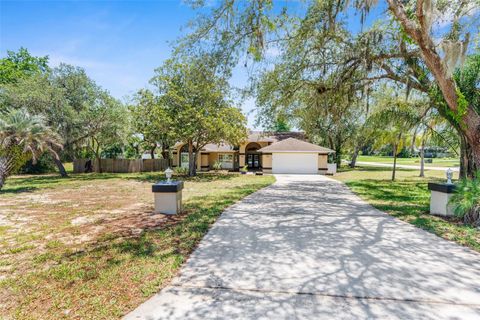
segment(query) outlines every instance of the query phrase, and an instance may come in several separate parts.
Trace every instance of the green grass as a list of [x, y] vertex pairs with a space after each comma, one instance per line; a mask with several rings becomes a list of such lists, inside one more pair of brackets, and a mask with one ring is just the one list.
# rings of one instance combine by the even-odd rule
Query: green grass
[[73, 162], [66, 162], [68, 163], [64, 163], [64, 167], [65, 169], [68, 173], [72, 173], [73, 171]]
[[[431, 163], [425, 163], [425, 167], [454, 167], [459, 166], [459, 158], [433, 158]], [[362, 155], [358, 157], [357, 161], [362, 162], [368, 162], [389, 164], [393, 164], [394, 160], [393, 157], [383, 156], [366, 156]], [[406, 165], [411, 165], [420, 166], [420, 158], [397, 158], [397, 164]]]
[[[60, 187], [71, 187], [80, 186], [90, 181], [102, 181], [123, 179], [144, 182], [155, 182], [166, 179], [163, 172], [143, 172], [141, 173], [127, 173], [123, 174], [117, 173], [104, 173], [76, 174], [70, 173], [67, 177], [63, 178], [57, 174], [31, 175], [22, 175], [12, 176], [8, 178], [4, 187], [0, 190], [0, 194], [13, 194], [25, 192], [29, 192]], [[183, 180], [189, 181], [206, 182], [221, 179], [230, 179], [233, 175], [214, 175], [206, 173], [200, 173], [195, 177], [179, 177]]]
[[378, 209], [388, 213], [402, 220], [447, 239], [469, 247], [480, 252], [480, 230], [466, 225], [455, 218], [445, 219], [430, 215], [429, 210], [430, 193], [427, 187], [428, 181], [445, 181], [444, 173], [440, 171], [426, 171], [427, 178], [418, 178], [418, 170], [399, 170], [397, 175], [398, 179], [394, 182], [390, 181], [391, 171], [384, 168], [361, 167], [354, 169], [342, 169], [334, 178], [344, 182], [358, 195]]
[[[166, 285], [225, 208], [249, 194], [274, 182], [274, 176], [261, 176], [230, 174], [201, 174], [193, 178], [185, 178], [184, 198], [185, 212], [179, 215], [166, 217], [155, 225], [142, 225], [143, 217], [151, 217], [153, 197], [150, 190], [151, 182], [160, 180], [163, 176], [159, 173], [139, 174], [105, 174], [73, 175], [65, 180], [54, 176], [38, 176], [16, 177], [10, 180], [5, 192], [0, 193], [0, 203], [7, 203], [9, 209], [18, 209], [33, 218], [26, 227], [38, 236], [26, 237], [20, 229], [12, 237], [13, 227], [1, 231], [10, 235], [9, 242], [2, 244], [8, 247], [0, 251], [0, 260], [7, 266], [21, 271], [0, 281], [1, 318], [14, 319], [50, 319], [57, 318], [108, 319], [119, 318], [137, 306]], [[125, 219], [121, 226], [128, 228], [121, 232], [111, 229], [79, 247], [64, 242], [67, 234], [85, 234], [92, 227], [108, 227], [109, 220], [94, 221], [84, 226], [71, 227], [69, 221], [82, 211], [87, 218], [95, 212], [111, 212], [110, 216]], [[21, 202], [27, 189], [31, 195], [41, 195], [53, 199], [58, 199], [58, 203], [41, 203], [25, 210], [29, 202]], [[124, 204], [126, 208], [122, 215], [115, 216], [113, 212], [118, 211], [119, 203], [110, 200], [101, 203], [93, 196], [101, 191], [107, 199], [127, 198]], [[78, 201], [85, 205], [84, 210], [71, 208], [67, 205], [78, 188], [90, 190], [91, 194], [81, 194]], [[136, 231], [139, 227], [143, 228], [140, 233], [123, 233], [130, 228]], [[136, 220], [134, 218], [146, 209], [147, 213]], [[130, 207], [136, 200], [139, 207]]]

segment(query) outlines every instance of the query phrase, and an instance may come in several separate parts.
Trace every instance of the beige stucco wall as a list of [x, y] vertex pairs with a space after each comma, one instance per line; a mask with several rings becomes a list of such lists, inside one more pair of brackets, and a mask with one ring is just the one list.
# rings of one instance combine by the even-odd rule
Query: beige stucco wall
[[245, 167], [245, 156], [244, 154], [240, 154], [239, 157], [239, 166], [241, 169], [244, 165]]
[[[208, 170], [212, 169], [214, 164], [218, 159], [218, 154], [220, 153], [214, 152], [204, 153], [200, 154], [197, 159], [197, 170]], [[271, 172], [272, 164], [272, 155], [267, 153], [261, 155], [261, 164], [264, 172]], [[318, 173], [325, 174], [327, 170], [328, 155], [324, 154], [318, 154]], [[245, 164], [246, 157], [245, 154], [245, 149], [248, 143], [242, 143], [239, 147], [238, 155], [239, 163], [239, 167], [242, 168]], [[173, 166], [179, 166], [180, 162], [180, 154], [180, 152], [173, 153]], [[254, 142], [259, 144], [261, 148], [262, 147], [268, 146], [268, 142]], [[176, 149], [180, 150], [181, 148]]]
[[218, 160], [218, 154], [216, 153], [210, 153], [208, 159], [208, 161], [210, 168], [213, 168], [214, 163]]
[[272, 165], [272, 155], [270, 154], [262, 154], [262, 168], [265, 168], [266, 170], [271, 169]]
[[325, 174], [327, 173], [328, 155], [324, 154], [319, 154], [318, 157], [318, 173], [321, 174]]
[[327, 169], [328, 155], [323, 154], [319, 154], [318, 157], [318, 169]]
[[209, 167], [206, 166], [209, 166], [209, 154], [201, 154], [201, 170], [209, 170]]

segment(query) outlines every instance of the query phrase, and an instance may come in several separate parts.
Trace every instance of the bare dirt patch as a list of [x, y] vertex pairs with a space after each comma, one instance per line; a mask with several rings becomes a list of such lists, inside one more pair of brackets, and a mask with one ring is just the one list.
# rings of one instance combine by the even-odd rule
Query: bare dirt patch
[[173, 217], [153, 214], [153, 196], [151, 192], [151, 183], [162, 177], [158, 174], [143, 173], [124, 175], [103, 174], [73, 175], [68, 179], [51, 176], [14, 177], [0, 195], [0, 319], [117, 319], [135, 307], [168, 283], [225, 207], [274, 181], [272, 176], [258, 176], [208, 174], [185, 179], [184, 197], [185, 211]]
[[3, 198], [0, 207], [0, 225], [4, 227], [0, 248], [1, 256], [10, 262], [8, 268], [0, 268], [0, 279], [14, 276], [31, 268], [37, 257], [53, 249], [68, 246], [71, 251], [85, 250], [85, 246], [101, 240], [106, 237], [124, 237], [140, 233], [144, 230], [158, 227], [166, 218], [161, 215], [152, 214], [153, 207], [152, 203], [151, 184], [132, 180], [113, 180], [104, 181], [92, 181], [81, 186], [64, 186], [52, 189], [46, 189], [41, 192], [23, 193]]

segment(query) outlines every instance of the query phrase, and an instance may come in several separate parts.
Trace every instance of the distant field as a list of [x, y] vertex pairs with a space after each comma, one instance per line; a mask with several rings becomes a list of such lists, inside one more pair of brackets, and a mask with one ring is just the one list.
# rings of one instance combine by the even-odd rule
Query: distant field
[[[431, 163], [425, 163], [426, 167], [430, 166], [439, 167], [450, 167], [459, 166], [459, 158], [433, 158]], [[393, 164], [393, 157], [383, 156], [365, 156], [361, 155], [363, 156], [359, 156], [357, 161], [364, 162], [373, 162], [378, 163]], [[397, 158], [397, 164], [408, 165], [420, 165], [420, 158]]]

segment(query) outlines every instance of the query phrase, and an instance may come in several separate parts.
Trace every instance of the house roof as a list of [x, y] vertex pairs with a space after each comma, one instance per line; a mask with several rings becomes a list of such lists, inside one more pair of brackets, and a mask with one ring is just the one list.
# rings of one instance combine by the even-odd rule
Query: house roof
[[263, 152], [313, 152], [326, 154], [333, 153], [336, 151], [323, 147], [307, 142], [298, 139], [292, 138], [287, 138], [287, 139], [277, 142], [265, 147], [258, 150], [258, 151]]
[[272, 142], [270, 143], [276, 142], [292, 137], [302, 140], [306, 139], [305, 138], [305, 134], [302, 132], [273, 132], [253, 131], [249, 131], [248, 137], [247, 140], [249, 142]]
[[202, 150], [202, 151], [209, 152], [231, 152], [235, 151], [233, 147], [231, 145], [227, 144], [207, 144]]
[[[246, 143], [255, 142], [267, 142], [271, 144], [290, 138], [295, 138], [301, 140], [305, 140], [305, 132], [275, 132], [253, 131], [249, 131]], [[234, 147], [228, 144], [224, 143], [218, 144], [207, 144], [201, 151], [208, 152], [232, 152], [236, 151]], [[185, 144], [181, 142], [176, 142], [173, 148], [177, 150]]]

